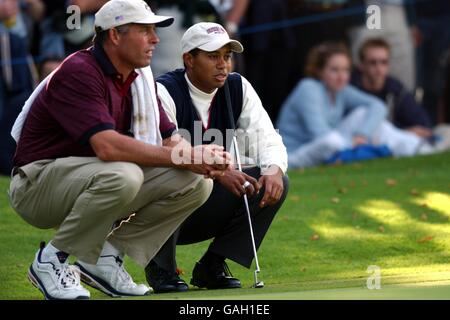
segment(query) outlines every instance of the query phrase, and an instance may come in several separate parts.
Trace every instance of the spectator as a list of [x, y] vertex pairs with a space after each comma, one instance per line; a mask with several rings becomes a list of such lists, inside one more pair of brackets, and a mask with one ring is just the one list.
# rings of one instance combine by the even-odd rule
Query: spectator
[[[275, 122], [281, 105], [284, 99], [291, 89], [289, 85], [289, 79], [292, 72], [292, 63], [296, 58], [293, 50], [296, 45], [296, 40], [292, 28], [288, 27], [277, 29], [265, 29], [267, 25], [289, 19], [288, 0], [254, 0], [249, 3], [244, 20], [242, 24], [242, 28], [257, 28], [240, 36], [246, 49], [244, 54], [245, 75], [255, 88], [259, 94], [263, 104], [272, 121]], [[262, 27], [264, 30], [257, 30]]]
[[415, 61], [415, 55], [413, 39], [410, 27], [411, 19], [411, 1], [407, 0], [359, 0], [368, 5], [377, 5], [380, 9], [381, 29], [369, 29], [365, 22], [350, 29], [349, 34], [353, 59], [357, 62], [358, 58], [357, 52], [362, 43], [368, 38], [379, 37], [385, 38], [392, 46], [391, 58], [392, 60], [391, 74], [401, 81], [409, 91], [413, 91], [416, 86]]
[[27, 38], [27, 29], [18, 28], [16, 24], [23, 19], [18, 2], [14, 0], [5, 0], [0, 2], [0, 100], [0, 174], [9, 175], [12, 168], [12, 158], [14, 154], [15, 147], [15, 143], [9, 133], [15, 120], [21, 109], [25, 101], [31, 93], [36, 82], [36, 77], [34, 65], [31, 57], [28, 53]]
[[419, 153], [430, 153], [436, 151], [427, 142], [413, 133], [395, 128], [392, 124], [384, 120], [386, 113], [386, 107], [380, 99], [367, 94], [348, 84], [350, 76], [351, 57], [348, 50], [343, 44], [329, 43], [324, 43], [312, 49], [307, 60], [306, 73], [309, 77], [301, 81], [284, 103], [278, 123], [283, 140], [288, 150], [288, 162], [290, 167], [303, 167], [317, 165], [327, 160], [337, 152], [360, 145], [387, 145], [394, 156], [409, 156]]
[[348, 31], [352, 26], [363, 24], [366, 16], [364, 0], [304, 0], [300, 1], [292, 0], [289, 3], [289, 17], [293, 19], [299, 19], [304, 20], [294, 28], [296, 37], [295, 59], [292, 62], [295, 69], [295, 75], [292, 86], [294, 86], [298, 79], [304, 77], [304, 69], [308, 53], [311, 48], [326, 41], [339, 41], [350, 42], [347, 38]]
[[[94, 13], [108, 0], [44, 0], [47, 8], [45, 18], [41, 25], [40, 29], [42, 37], [40, 43], [41, 69], [41, 78], [43, 78], [56, 68], [67, 55], [84, 48], [88, 47], [94, 34]], [[69, 16], [75, 14], [80, 14], [80, 25], [72, 29], [68, 29], [68, 23]], [[77, 6], [80, 11], [67, 12], [68, 6]]]
[[444, 102], [445, 86], [446, 69], [449, 64], [450, 58], [450, 2], [447, 0], [428, 0], [426, 1], [415, 1], [414, 6], [414, 14], [413, 27], [417, 48], [417, 60], [418, 86], [423, 89], [423, 97], [422, 104], [427, 111], [431, 118], [433, 125], [440, 123], [445, 122], [444, 112], [443, 108]]
[[27, 44], [27, 49], [29, 49], [33, 34], [33, 22], [40, 22], [44, 15], [45, 8], [44, 3], [40, 0], [0, 0], [0, 23], [12, 33], [23, 39]]
[[365, 41], [359, 49], [359, 70], [353, 73], [352, 84], [358, 88], [368, 93], [376, 96], [385, 102], [388, 108], [388, 120], [399, 128], [405, 129], [413, 132], [422, 137], [427, 138], [431, 137], [432, 133], [430, 119], [427, 113], [415, 100], [413, 96], [400, 81], [389, 75], [390, 65], [390, 57], [391, 49], [387, 41], [382, 38], [373, 38]]

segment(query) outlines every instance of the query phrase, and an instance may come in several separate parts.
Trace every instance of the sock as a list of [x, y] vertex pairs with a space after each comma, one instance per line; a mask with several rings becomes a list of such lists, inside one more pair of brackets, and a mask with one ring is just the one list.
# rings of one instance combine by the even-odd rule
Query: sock
[[69, 254], [65, 252], [60, 250], [53, 246], [51, 242], [49, 242], [45, 247], [42, 252], [42, 257], [46, 258], [44, 260], [50, 259], [54, 258], [54, 255], [56, 255], [60, 263], [65, 263], [69, 255]]

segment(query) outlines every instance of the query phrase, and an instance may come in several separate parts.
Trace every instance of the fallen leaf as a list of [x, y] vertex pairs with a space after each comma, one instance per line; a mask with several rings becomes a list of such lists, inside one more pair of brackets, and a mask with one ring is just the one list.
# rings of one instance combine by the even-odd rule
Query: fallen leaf
[[184, 270], [180, 268], [176, 268], [176, 273], [179, 275], [184, 275], [185, 274]]
[[352, 219], [355, 220], [358, 218], [358, 213], [354, 212], [352, 214]]
[[427, 221], [428, 219], [428, 217], [426, 213], [423, 213], [420, 217], [421, 220], [423, 221]]
[[343, 187], [341, 188], [340, 189], [339, 187], [338, 192], [342, 194], [346, 194], [348, 191], [348, 189]]
[[422, 207], [426, 208], [429, 206], [425, 203], [419, 205]]
[[414, 188], [410, 190], [410, 194], [414, 196], [415, 196], [419, 195], [419, 191], [416, 189]]
[[419, 243], [423, 243], [431, 241], [434, 237], [432, 236], [426, 236], [422, 238], [417, 241]]
[[310, 240], [313, 241], [319, 240], [320, 236], [317, 234], [315, 234], [311, 236]]
[[380, 232], [384, 233], [385, 232], [385, 228], [383, 226], [379, 226], [378, 229]]
[[332, 199], [331, 197], [331, 202], [335, 203], [339, 203], [340, 201], [341, 200], [337, 197], [333, 197]]
[[297, 195], [292, 195], [291, 197], [290, 195], [290, 200], [294, 202], [298, 202], [300, 201], [300, 197]]
[[306, 270], [306, 268], [305, 267], [301, 267], [300, 270], [301, 272], [305, 272]]
[[288, 221], [290, 219], [286, 216], [282, 216], [281, 215], [280, 220], [284, 221]]
[[397, 181], [394, 179], [387, 179], [386, 181], [386, 185], [390, 186], [394, 186], [397, 185]]
[[360, 163], [355, 163], [351, 166], [354, 166], [352, 167], [356, 169], [360, 169], [364, 166]]

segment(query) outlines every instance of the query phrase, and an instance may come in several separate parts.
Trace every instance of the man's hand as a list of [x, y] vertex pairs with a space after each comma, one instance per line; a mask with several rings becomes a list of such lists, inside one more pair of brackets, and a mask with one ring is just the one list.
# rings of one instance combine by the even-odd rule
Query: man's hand
[[[261, 187], [256, 179], [242, 172], [235, 170], [225, 171], [225, 174], [222, 176], [218, 176], [216, 180], [220, 183], [228, 190], [238, 197], [240, 197], [247, 193], [248, 197], [258, 193]], [[243, 185], [247, 180], [250, 184], [248, 187], [244, 188]]]
[[283, 173], [281, 169], [277, 166], [274, 165], [269, 168], [268, 174], [264, 175], [260, 177], [259, 182], [265, 189], [264, 195], [259, 205], [261, 208], [267, 206], [273, 205], [277, 203], [280, 199], [282, 195], [284, 190], [283, 179]]
[[223, 147], [215, 145], [201, 145], [193, 147], [188, 153], [190, 158], [184, 160], [184, 167], [189, 170], [199, 174], [203, 174], [207, 178], [214, 178], [225, 175], [225, 171], [231, 170], [232, 161], [231, 160], [231, 156], [228, 152], [224, 151]]
[[432, 135], [432, 131], [429, 129], [425, 127], [421, 126], [415, 126], [407, 128], [407, 130], [423, 138], [430, 138]]

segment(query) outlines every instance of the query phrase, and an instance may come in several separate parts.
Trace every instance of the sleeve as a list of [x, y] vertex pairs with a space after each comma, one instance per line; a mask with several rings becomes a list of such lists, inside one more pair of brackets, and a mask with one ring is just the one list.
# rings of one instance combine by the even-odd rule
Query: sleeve
[[160, 104], [164, 110], [166, 115], [171, 122], [177, 127], [178, 127], [177, 121], [176, 118], [176, 108], [175, 103], [168, 91], [164, 85], [158, 82], [156, 82], [157, 86], [157, 93]]
[[241, 154], [247, 155], [251, 158], [256, 160], [261, 169], [263, 175], [271, 165], [276, 165], [285, 173], [287, 169], [287, 153], [281, 137], [274, 127], [256, 92], [249, 82], [242, 76], [243, 94], [243, 106], [242, 111], [237, 123], [238, 127], [237, 134], [237, 138]]
[[171, 120], [166, 113], [165, 108], [163, 107], [161, 99], [159, 97], [157, 84], [155, 82], [155, 90], [157, 94], [157, 99], [160, 117], [160, 126], [159, 128], [161, 133], [162, 139], [165, 139], [170, 137], [173, 133], [177, 129], [176, 126]]
[[305, 79], [300, 82], [286, 102], [286, 107], [290, 108], [295, 116], [296, 126], [302, 125], [303, 129], [307, 132], [311, 140], [323, 136], [332, 130], [331, 126], [330, 126], [324, 113], [325, 107], [325, 102], [321, 86], [313, 80], [309, 79]]
[[368, 108], [368, 111], [364, 120], [356, 131], [356, 134], [361, 135], [366, 137], [370, 137], [377, 127], [386, 116], [387, 112], [387, 109], [383, 101], [373, 95], [367, 94], [362, 91], [351, 85], [348, 85], [344, 90], [343, 94], [344, 100], [344, 104], [345, 112], [348, 112], [360, 107]]
[[395, 122], [403, 127], [420, 126], [431, 128], [431, 121], [425, 109], [415, 101], [414, 97], [402, 85], [399, 93], [398, 102], [395, 106]]
[[73, 140], [83, 144], [87, 144], [91, 136], [101, 131], [115, 128], [115, 122], [111, 115], [105, 98], [107, 89], [101, 75], [95, 76], [93, 72], [80, 68], [76, 71], [68, 69], [64, 69], [64, 64], [61, 69], [53, 75], [48, 84], [46, 89], [51, 102], [48, 105], [48, 110], [51, 115], [63, 128]]

